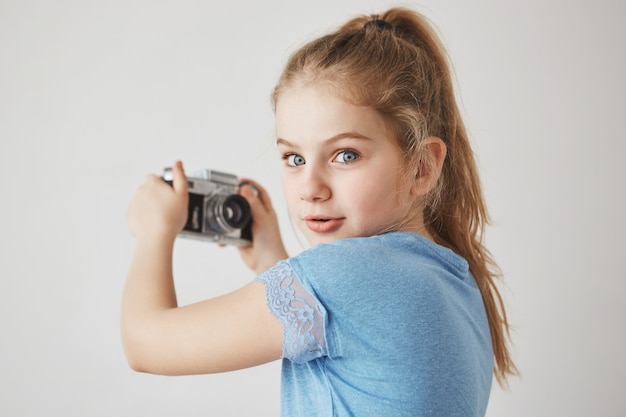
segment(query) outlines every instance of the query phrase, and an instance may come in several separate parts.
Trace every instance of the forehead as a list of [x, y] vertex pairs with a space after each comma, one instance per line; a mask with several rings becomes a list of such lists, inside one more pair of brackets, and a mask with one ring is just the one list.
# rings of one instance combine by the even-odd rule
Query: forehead
[[373, 139], [391, 139], [390, 131], [387, 127], [383, 118], [378, 112], [371, 108], [356, 106], [342, 99], [328, 88], [312, 86], [302, 86], [285, 89], [276, 100], [276, 126], [278, 138], [291, 142], [324, 140], [346, 133], [355, 133]]

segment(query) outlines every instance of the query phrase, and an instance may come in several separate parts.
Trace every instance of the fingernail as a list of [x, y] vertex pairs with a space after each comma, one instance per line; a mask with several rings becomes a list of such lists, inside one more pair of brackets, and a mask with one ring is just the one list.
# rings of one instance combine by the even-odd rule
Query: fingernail
[[251, 190], [255, 197], [258, 197], [258, 189], [252, 184], [246, 181], [244, 181], [239, 184], [240, 189], [241, 187], [242, 189], [245, 185], [246, 186]]

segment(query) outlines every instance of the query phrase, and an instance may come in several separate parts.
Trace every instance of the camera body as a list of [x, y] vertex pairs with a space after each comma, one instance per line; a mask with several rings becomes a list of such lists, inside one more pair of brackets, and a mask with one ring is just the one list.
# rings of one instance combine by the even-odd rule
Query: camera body
[[[187, 177], [189, 201], [187, 221], [179, 236], [189, 238], [229, 245], [240, 246], [249, 246], [252, 241], [251, 225], [252, 221], [250, 206], [243, 196], [237, 194], [240, 186], [238, 178], [234, 175], [207, 169], [205, 169]], [[172, 168], [165, 168], [163, 174], [163, 180], [171, 185], [173, 180]]]

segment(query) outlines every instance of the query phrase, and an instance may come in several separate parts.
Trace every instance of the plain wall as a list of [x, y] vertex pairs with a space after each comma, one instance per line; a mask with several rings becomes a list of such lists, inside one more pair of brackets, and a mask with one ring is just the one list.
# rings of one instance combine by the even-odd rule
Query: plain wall
[[[477, 156], [494, 225], [487, 230], [487, 242], [506, 275], [502, 289], [513, 328], [514, 354], [523, 377], [511, 380], [508, 391], [494, 386], [488, 416], [616, 416], [624, 413], [625, 278], [621, 263], [624, 257], [625, 137], [623, 128], [626, 92], [625, 3], [618, 1], [475, 1], [425, 0], [420, 3], [354, 0], [209, 2], [205, 1], [156, 1], [0, 0], [0, 416], [66, 415], [71, 416], [277, 416], [279, 408], [279, 363], [227, 374], [189, 377], [164, 377], [134, 373], [126, 364], [119, 336], [119, 299], [134, 244], [125, 219], [129, 198], [147, 173], [156, 173], [180, 157], [188, 169], [212, 168], [255, 178], [267, 186], [281, 217], [282, 232], [292, 255], [302, 249], [286, 220], [279, 179], [279, 159], [274, 147], [274, 122], [268, 97], [288, 53], [306, 41], [333, 28], [355, 14], [377, 12], [395, 4], [414, 6], [433, 20], [447, 46], [455, 66], [460, 101]], [[175, 271], [180, 302], [184, 304], [229, 291], [254, 278], [233, 249], [179, 239], [175, 252]]]

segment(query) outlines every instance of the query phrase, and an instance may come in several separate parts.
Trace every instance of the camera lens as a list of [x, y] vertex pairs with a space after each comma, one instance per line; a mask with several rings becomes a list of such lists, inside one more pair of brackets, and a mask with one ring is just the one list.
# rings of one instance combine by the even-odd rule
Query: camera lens
[[250, 208], [245, 198], [235, 194], [228, 196], [222, 204], [223, 208], [224, 219], [231, 227], [239, 229], [245, 226], [250, 217]]
[[237, 194], [233, 194], [226, 196], [215, 196], [208, 201], [207, 210], [207, 216], [209, 227], [214, 231], [219, 233], [230, 232], [241, 229], [247, 225], [251, 218], [251, 212], [249, 204], [245, 198]]

